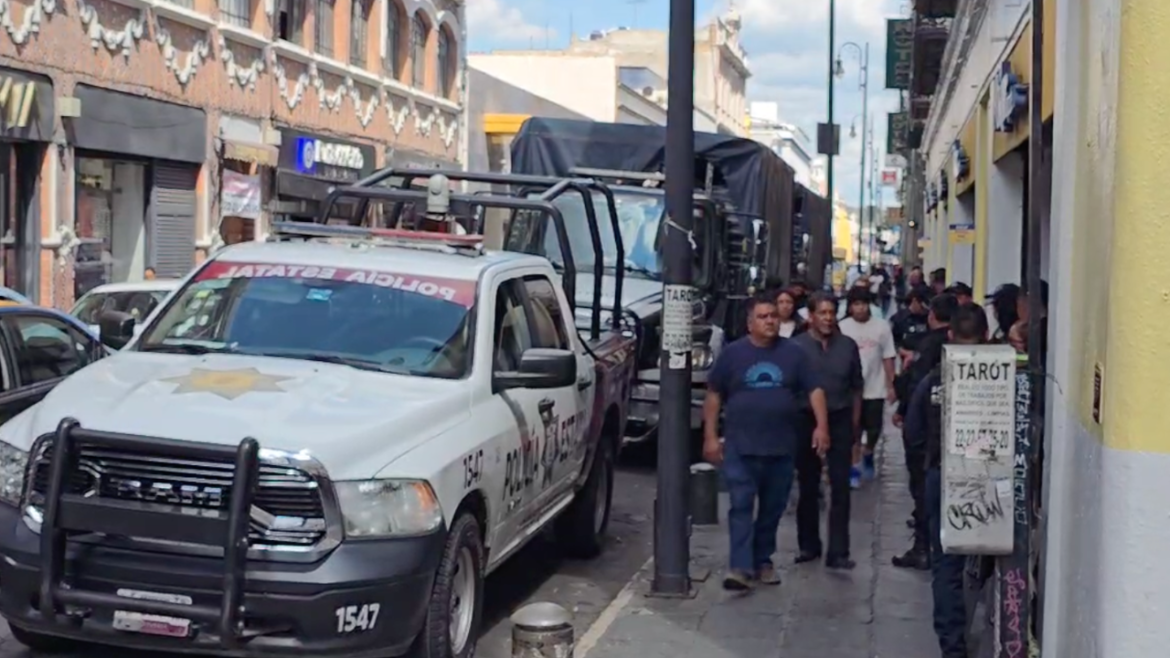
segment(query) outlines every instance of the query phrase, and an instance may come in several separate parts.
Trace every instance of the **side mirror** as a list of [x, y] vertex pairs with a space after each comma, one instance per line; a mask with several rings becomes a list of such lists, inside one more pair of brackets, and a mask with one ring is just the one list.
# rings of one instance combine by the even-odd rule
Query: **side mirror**
[[130, 314], [118, 311], [105, 311], [99, 317], [99, 340], [108, 347], [115, 350], [119, 350], [126, 346], [135, 336], [136, 319]]
[[494, 373], [494, 383], [497, 390], [503, 390], [519, 388], [538, 389], [560, 388], [575, 385], [577, 377], [577, 356], [574, 352], [567, 350], [540, 348], [531, 348], [522, 354], [518, 370]]

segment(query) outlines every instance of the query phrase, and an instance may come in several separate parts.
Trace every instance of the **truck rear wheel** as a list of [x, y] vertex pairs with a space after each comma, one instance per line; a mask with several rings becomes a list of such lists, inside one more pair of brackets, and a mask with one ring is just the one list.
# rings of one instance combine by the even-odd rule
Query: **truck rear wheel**
[[457, 516], [448, 534], [441, 561], [436, 573], [424, 625], [417, 642], [418, 658], [471, 658], [474, 654], [481, 623], [484, 581], [484, 551], [478, 522], [471, 513], [464, 511]]
[[77, 649], [77, 644], [67, 639], [28, 631], [13, 625], [9, 625], [12, 636], [21, 644], [37, 653], [57, 654]]
[[601, 551], [611, 512], [614, 468], [614, 449], [610, 437], [603, 437], [596, 454], [586, 483], [568, 508], [556, 521], [555, 534], [562, 551], [572, 557], [586, 559], [596, 557]]

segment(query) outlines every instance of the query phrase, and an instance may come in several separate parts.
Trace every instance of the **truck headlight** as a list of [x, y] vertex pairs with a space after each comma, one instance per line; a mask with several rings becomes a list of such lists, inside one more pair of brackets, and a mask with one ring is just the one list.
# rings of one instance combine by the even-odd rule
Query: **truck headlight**
[[707, 344], [695, 344], [692, 348], [692, 368], [696, 370], [705, 370], [710, 368], [713, 364], [714, 359], [713, 354], [710, 348]]
[[436, 495], [429, 483], [419, 480], [382, 480], [346, 481], [334, 483], [340, 509], [344, 524], [345, 536], [351, 538], [366, 538], [417, 535], [434, 531], [442, 524], [442, 515]]
[[23, 494], [24, 480], [27, 472], [29, 455], [28, 451], [17, 448], [0, 440], [0, 501], [15, 506], [19, 506]]

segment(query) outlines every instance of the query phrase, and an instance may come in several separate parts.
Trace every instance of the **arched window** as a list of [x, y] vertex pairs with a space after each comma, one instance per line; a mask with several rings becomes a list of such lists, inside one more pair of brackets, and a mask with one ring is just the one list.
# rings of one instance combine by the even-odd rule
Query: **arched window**
[[422, 89], [425, 85], [426, 47], [428, 28], [427, 24], [420, 13], [416, 13], [412, 21], [411, 42], [412, 70], [412, 86]]
[[402, 25], [402, 9], [396, 0], [386, 0], [387, 12], [385, 56], [383, 62], [383, 70], [389, 78], [397, 79], [401, 73], [401, 61], [402, 39], [401, 35]]
[[452, 59], [450, 36], [448, 29], [440, 28], [437, 37], [437, 70], [438, 92], [440, 96], [448, 98], [451, 94], [451, 89], [455, 68]]

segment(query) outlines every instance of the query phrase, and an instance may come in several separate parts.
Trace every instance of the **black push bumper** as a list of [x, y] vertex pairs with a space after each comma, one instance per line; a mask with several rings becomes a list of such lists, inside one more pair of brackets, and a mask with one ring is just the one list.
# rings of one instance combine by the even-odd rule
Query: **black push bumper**
[[[0, 613], [11, 625], [35, 633], [129, 648], [245, 657], [298, 655], [359, 657], [396, 656], [406, 653], [422, 626], [445, 533], [405, 539], [343, 542], [320, 562], [304, 564], [246, 560], [245, 542], [251, 489], [259, 465], [255, 441], [245, 440], [237, 448], [173, 442], [152, 443], [151, 448], [182, 457], [208, 457], [227, 449], [237, 467], [227, 511], [199, 510], [199, 514], [162, 516], [162, 506], [96, 498], [83, 501], [63, 491], [64, 473], [56, 465], [68, 463], [76, 441], [123, 447], [149, 439], [86, 431], [63, 423], [55, 438], [53, 465], [41, 534], [31, 531], [16, 508], [0, 504]], [[78, 540], [104, 533], [203, 543], [225, 547], [225, 559], [126, 549]], [[114, 618], [142, 620], [135, 613], [190, 621], [183, 638], [117, 630]], [[205, 534], [193, 537], [192, 526]]]

